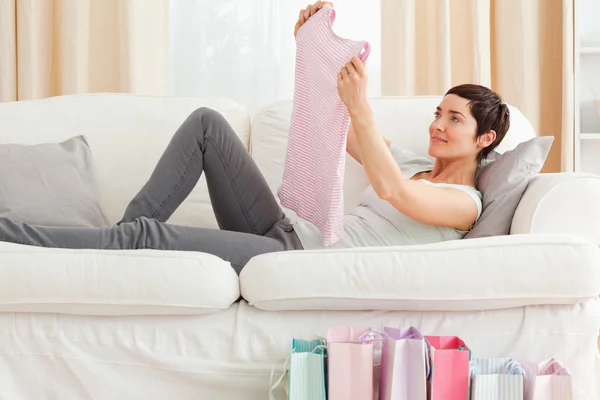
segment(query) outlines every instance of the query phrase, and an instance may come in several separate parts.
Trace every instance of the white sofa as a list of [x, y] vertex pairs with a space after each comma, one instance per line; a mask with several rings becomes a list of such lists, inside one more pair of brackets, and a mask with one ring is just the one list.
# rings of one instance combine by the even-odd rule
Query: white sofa
[[[565, 174], [540, 174], [529, 186], [515, 214], [510, 235], [417, 246], [275, 253], [254, 257], [238, 277], [225, 261], [207, 254], [145, 250], [122, 251], [47, 249], [0, 242], [0, 398], [15, 399], [247, 399], [266, 399], [272, 366], [279, 374], [292, 337], [313, 337], [338, 324], [405, 327], [413, 324], [426, 334], [461, 336], [477, 357], [511, 356], [536, 362], [555, 356], [572, 372], [577, 399], [600, 399], [598, 336], [600, 328], [600, 176]], [[217, 110], [227, 118], [248, 147], [275, 192], [281, 178], [291, 106], [287, 101], [267, 107], [251, 118], [241, 105], [221, 98], [166, 98], [116, 94], [89, 94], [0, 104], [0, 143], [37, 143], [61, 141], [82, 134], [89, 138], [103, 207], [112, 224], [120, 218], [126, 205], [143, 184], [174, 131], [190, 112], [203, 105]], [[383, 135], [413, 150], [426, 155], [428, 124], [439, 97], [371, 99]], [[207, 227], [217, 227], [203, 180], [168, 222]], [[355, 205], [368, 180], [359, 165], [348, 158], [345, 186], [347, 207]], [[536, 134], [524, 116], [513, 107], [511, 131], [499, 150], [504, 152]]]

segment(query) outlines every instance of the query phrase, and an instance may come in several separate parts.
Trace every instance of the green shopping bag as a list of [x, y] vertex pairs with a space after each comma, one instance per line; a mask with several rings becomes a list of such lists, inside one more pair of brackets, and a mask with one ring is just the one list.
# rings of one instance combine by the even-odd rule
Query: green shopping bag
[[[285, 362], [284, 372], [274, 385], [271, 381], [269, 396], [269, 400], [275, 400], [274, 391], [278, 386], [283, 385], [288, 400], [326, 400], [325, 373], [325, 357], [326, 345], [324, 340], [320, 339], [309, 340], [297, 339], [292, 340], [291, 350], [289, 355]], [[271, 376], [273, 376], [273, 370]]]

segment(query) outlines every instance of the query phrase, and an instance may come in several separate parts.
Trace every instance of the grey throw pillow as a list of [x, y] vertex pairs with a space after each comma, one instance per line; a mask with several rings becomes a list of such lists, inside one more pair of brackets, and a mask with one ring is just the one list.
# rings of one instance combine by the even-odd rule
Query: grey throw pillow
[[540, 172], [545, 162], [554, 139], [551, 135], [543, 137], [537, 137], [519, 144], [515, 149], [508, 151], [501, 155], [494, 153], [487, 163], [483, 163], [477, 177], [476, 186], [483, 196], [483, 212], [476, 224], [465, 236], [465, 238], [474, 238], [503, 235], [508, 235], [515, 211], [526, 189], [531, 178]]
[[84, 136], [77, 136], [60, 143], [47, 143], [34, 145], [0, 144], [0, 217], [5, 217], [17, 222], [23, 222], [33, 225], [41, 225], [63, 227], [95, 227], [108, 226], [108, 221], [99, 204], [90, 148]]

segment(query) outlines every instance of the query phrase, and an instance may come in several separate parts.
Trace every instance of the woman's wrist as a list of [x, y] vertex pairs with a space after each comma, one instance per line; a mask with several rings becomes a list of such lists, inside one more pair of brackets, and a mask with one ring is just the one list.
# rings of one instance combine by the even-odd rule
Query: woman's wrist
[[348, 108], [349, 115], [352, 120], [357, 120], [366, 119], [370, 118], [371, 114], [372, 114], [370, 106], [366, 99], [361, 101]]

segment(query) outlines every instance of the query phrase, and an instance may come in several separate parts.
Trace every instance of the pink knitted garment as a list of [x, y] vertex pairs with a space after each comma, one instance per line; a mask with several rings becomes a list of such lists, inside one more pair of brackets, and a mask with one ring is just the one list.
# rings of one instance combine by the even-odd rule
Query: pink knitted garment
[[347, 132], [350, 122], [348, 110], [340, 98], [337, 89], [337, 76], [341, 69], [353, 56], [358, 56], [364, 63], [370, 52], [370, 46], [368, 42], [345, 39], [337, 36], [331, 28], [336, 15], [333, 8], [325, 6], [305, 23], [298, 32], [296, 38], [297, 45], [295, 77], [295, 88], [288, 145], [282, 183], [277, 193], [283, 206], [296, 212], [299, 217], [313, 224], [321, 231], [324, 246], [332, 245], [343, 236], [344, 199], [343, 186]]

